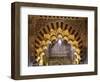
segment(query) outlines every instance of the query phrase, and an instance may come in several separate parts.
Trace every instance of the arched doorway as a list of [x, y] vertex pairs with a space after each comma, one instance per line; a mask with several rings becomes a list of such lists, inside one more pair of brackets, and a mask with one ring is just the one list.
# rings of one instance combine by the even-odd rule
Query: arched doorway
[[75, 30], [67, 24], [64, 23], [60, 21], [61, 22], [55, 22], [51, 23], [48, 25], [42, 28], [39, 32], [35, 40], [36, 44], [35, 42], [36, 49], [35, 47], [36, 62], [40, 65], [55, 65], [70, 64], [79, 64], [81, 59], [80, 54], [81, 50], [82, 42], [80, 37], [76, 31], [75, 33]]

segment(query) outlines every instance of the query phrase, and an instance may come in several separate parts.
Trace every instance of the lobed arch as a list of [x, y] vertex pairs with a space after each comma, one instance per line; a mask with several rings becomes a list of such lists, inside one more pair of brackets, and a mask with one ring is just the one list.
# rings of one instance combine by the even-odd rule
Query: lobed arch
[[[44, 51], [48, 48], [48, 44], [52, 44], [52, 42], [58, 40], [56, 39], [60, 38], [66, 41], [71, 45], [74, 50], [75, 48], [74, 59], [73, 64], [79, 64], [81, 59], [80, 53], [82, 52], [83, 43], [81, 38], [77, 31], [72, 27], [66, 23], [61, 21], [55, 21], [57, 22], [52, 22], [48, 24], [44, 27], [40, 29], [35, 40], [35, 51], [36, 61], [40, 64], [38, 65], [43, 65], [44, 63], [44, 59], [43, 59], [45, 55], [45, 52]], [[45, 64], [46, 65], [48, 65], [47, 61]]]

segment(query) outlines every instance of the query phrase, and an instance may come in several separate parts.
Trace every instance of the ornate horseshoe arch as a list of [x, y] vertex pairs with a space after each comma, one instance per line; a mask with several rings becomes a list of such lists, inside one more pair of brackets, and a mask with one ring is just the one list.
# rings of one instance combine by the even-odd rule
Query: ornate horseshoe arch
[[72, 49], [74, 49], [73, 60], [72, 64], [79, 64], [81, 59], [80, 53], [81, 53], [82, 46], [82, 42], [81, 38], [76, 30], [69, 25], [64, 23], [65, 22], [58, 21], [56, 22], [52, 22], [46, 25], [45, 27], [41, 28], [35, 40], [35, 52], [36, 60], [39, 64], [40, 65], [48, 65], [48, 62], [46, 60], [46, 55], [45, 51], [48, 49], [48, 45], [52, 44], [53, 42], [59, 40], [57, 39], [61, 39], [67, 42], [71, 45]]

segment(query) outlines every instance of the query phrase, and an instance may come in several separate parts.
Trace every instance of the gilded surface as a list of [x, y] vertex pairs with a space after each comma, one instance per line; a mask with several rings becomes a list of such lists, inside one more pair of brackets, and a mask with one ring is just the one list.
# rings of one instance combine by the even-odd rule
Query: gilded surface
[[29, 23], [28, 29], [28, 33], [29, 41], [28, 39], [29, 51], [28, 50], [29, 58], [29, 66], [33, 66], [50, 65], [60, 65], [77, 64], [81, 64], [88, 63], [87, 60], [87, 18], [83, 17], [74, 17], [56, 16], [39, 16], [29, 15], [28, 18], [28, 25]]

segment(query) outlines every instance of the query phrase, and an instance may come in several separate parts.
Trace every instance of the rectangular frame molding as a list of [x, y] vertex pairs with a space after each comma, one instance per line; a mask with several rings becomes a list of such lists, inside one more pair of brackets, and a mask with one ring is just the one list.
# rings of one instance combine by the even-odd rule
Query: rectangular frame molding
[[[20, 2], [15, 2], [11, 4], [11, 78], [16, 80], [27, 79], [45, 78], [63, 77], [76, 76], [92, 75], [96, 75], [97, 73], [97, 56], [98, 58], [97, 53], [97, 44], [98, 46], [97, 42], [98, 44], [97, 40], [98, 42], [97, 37], [98, 37], [97, 34], [98, 29], [97, 28], [97, 7], [85, 6], [68, 5], [49, 4], [37, 3], [36, 3]], [[95, 14], [94, 23], [95, 24], [94, 29], [95, 33], [94, 31], [94, 40], [95, 38], [94, 44], [94, 48], [95, 46], [94, 51], [95, 56], [94, 59], [95, 60], [94, 63], [95, 67], [93, 72], [86, 72], [70, 73], [65, 73], [53, 74], [49, 74], [33, 75], [26, 75], [24, 76], [20, 75], [20, 33], [21, 35], [20, 30], [20, 9], [22, 6], [27, 7], [35, 7], [42, 8], [40, 7], [45, 8], [50, 8], [65, 9], [71, 9], [82, 10], [86, 10], [88, 11], [93, 10]]]

